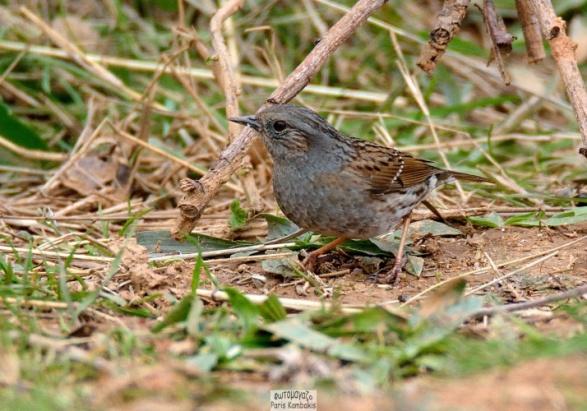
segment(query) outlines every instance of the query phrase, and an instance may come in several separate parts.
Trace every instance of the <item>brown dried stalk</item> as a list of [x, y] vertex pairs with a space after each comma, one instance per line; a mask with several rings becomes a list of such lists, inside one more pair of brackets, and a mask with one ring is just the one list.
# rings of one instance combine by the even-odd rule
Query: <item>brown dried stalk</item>
[[537, 17], [533, 12], [531, 2], [531, 0], [516, 0], [517, 15], [523, 31], [528, 58], [528, 62], [531, 64], [541, 61], [545, 58], [545, 52], [541, 33], [540, 24]]
[[68, 155], [64, 153], [56, 152], [50, 152], [39, 150], [32, 149], [28, 149], [16, 144], [9, 140], [5, 138], [0, 136], [0, 147], [8, 150], [24, 158], [35, 160], [55, 161], [56, 162], [66, 161], [68, 159]]
[[442, 8], [437, 18], [436, 24], [434, 28], [430, 33], [430, 38], [427, 44], [423, 48], [417, 65], [427, 73], [431, 73], [435, 68], [438, 61], [446, 51], [448, 44], [459, 31], [462, 22], [466, 16], [468, 7], [470, 0], [445, 0]]
[[[375, 11], [385, 4], [387, 0], [359, 0], [328, 32], [300, 64], [271, 95], [261, 109], [265, 108], [270, 104], [286, 103], [298, 94], [309, 82], [312, 76], [317, 73], [330, 55], [349, 38], [356, 29]], [[172, 234], [177, 238], [182, 238], [191, 232], [203, 210], [220, 188], [239, 167], [248, 150], [252, 143], [255, 132], [247, 126], [239, 135], [230, 146], [223, 151], [216, 166], [199, 181], [182, 180], [181, 188], [186, 194], [179, 204], [180, 215]]]
[[[238, 96], [240, 93], [240, 85], [233, 67], [230, 54], [222, 32], [223, 23], [233, 14], [237, 12], [244, 4], [244, 0], [229, 0], [226, 4], [217, 11], [211, 19], [210, 28], [212, 38], [212, 42], [216, 55], [217, 59], [214, 65], [218, 67], [214, 71], [218, 83], [224, 90], [226, 101], [226, 118], [237, 117], [239, 114]], [[242, 163], [244, 172], [241, 179], [250, 208], [256, 212], [261, 211], [262, 207], [262, 200], [252, 170], [251, 162], [249, 156], [245, 156]], [[231, 122], [229, 124], [228, 142], [231, 143], [236, 135], [241, 131], [242, 127], [238, 124]]]
[[495, 59], [502, 79], [506, 85], [511, 85], [511, 78], [506, 70], [504, 62], [504, 57], [510, 54], [512, 50], [512, 43], [515, 37], [508, 33], [503, 20], [499, 15], [498, 17], [493, 0], [484, 0], [482, 11], [485, 25], [492, 43], [492, 55], [490, 60]]
[[[224, 21], [239, 10], [244, 5], [244, 0], [230, 0], [213, 15], [210, 24], [210, 28], [213, 46], [216, 53], [218, 67], [214, 72], [218, 83], [223, 88], [226, 100], [226, 113], [227, 117], [235, 117], [239, 115], [238, 103], [237, 99], [238, 95], [238, 86], [228, 50], [222, 32], [222, 28]], [[229, 142], [231, 142], [242, 126], [235, 123], [229, 123]]]
[[539, 19], [543, 35], [548, 41], [551, 47], [553, 56], [557, 64], [559, 71], [567, 92], [567, 95], [574, 109], [578, 123], [583, 142], [583, 147], [578, 151], [587, 158], [587, 93], [577, 63], [575, 52], [577, 45], [568, 36], [566, 32], [566, 22], [561, 18], [557, 16], [550, 0], [531, 0], [536, 15]]

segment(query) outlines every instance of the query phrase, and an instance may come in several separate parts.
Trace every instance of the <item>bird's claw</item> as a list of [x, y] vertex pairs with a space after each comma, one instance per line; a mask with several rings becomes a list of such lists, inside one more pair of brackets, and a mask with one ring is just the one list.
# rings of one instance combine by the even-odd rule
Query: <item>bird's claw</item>
[[407, 262], [407, 258], [405, 256], [401, 258], [396, 260], [392, 269], [386, 272], [377, 272], [369, 278], [374, 282], [381, 284], [388, 284], [394, 286], [399, 283], [400, 275], [404, 267]]
[[306, 256], [302, 262], [302, 265], [305, 270], [314, 273], [317, 265], [317, 258], [318, 256], [312, 252]]

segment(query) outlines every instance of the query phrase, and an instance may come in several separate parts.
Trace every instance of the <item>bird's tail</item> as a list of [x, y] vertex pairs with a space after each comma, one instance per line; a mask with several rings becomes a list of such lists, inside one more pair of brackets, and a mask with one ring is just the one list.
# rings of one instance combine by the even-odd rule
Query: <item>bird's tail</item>
[[471, 174], [460, 172], [445, 170], [439, 177], [440, 181], [448, 182], [452, 182], [456, 179], [457, 180], [472, 182], [491, 182], [486, 178]]

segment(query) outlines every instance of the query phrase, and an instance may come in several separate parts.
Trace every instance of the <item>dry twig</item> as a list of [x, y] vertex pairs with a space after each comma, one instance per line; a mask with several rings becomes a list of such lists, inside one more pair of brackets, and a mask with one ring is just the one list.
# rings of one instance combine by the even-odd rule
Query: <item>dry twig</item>
[[445, 0], [442, 9], [437, 17], [437, 21], [435, 27], [430, 33], [430, 38], [427, 44], [423, 48], [417, 65], [427, 73], [431, 73], [435, 68], [438, 61], [445, 52], [449, 43], [459, 31], [462, 22], [466, 16], [468, 6], [470, 2], [469, 0]]
[[528, 62], [531, 64], [541, 61], [545, 58], [545, 52], [540, 28], [540, 24], [537, 17], [533, 12], [531, 2], [531, 0], [516, 0], [516, 5], [518, 17], [523, 31], [528, 58]]
[[[555, 251], [551, 253], [527, 264], [517, 269], [503, 275], [495, 278], [486, 283], [480, 285], [470, 290], [465, 293], [466, 296], [473, 294], [486, 288], [490, 286], [498, 283], [514, 275], [524, 271], [547, 260], [556, 255], [559, 251]], [[494, 262], [491, 262], [490, 266], [492, 270], [497, 268]]]
[[13, 142], [5, 138], [0, 136], [0, 146], [8, 150], [13, 152], [22, 157], [34, 160], [39, 160], [52, 161], [59, 162], [67, 160], [68, 155], [64, 153], [41, 151], [43, 150], [28, 149], [13, 143]]
[[[223, 23], [243, 6], [245, 0], [230, 0], [215, 13], [210, 22], [210, 30], [212, 38], [212, 42], [217, 58], [214, 65], [218, 67], [214, 71], [218, 83], [223, 88], [226, 100], [226, 114], [228, 118], [239, 116], [239, 111], [237, 98], [239, 93], [239, 88], [229, 52], [223, 37], [222, 31]], [[229, 141], [230, 143], [241, 128], [238, 124], [230, 122], [229, 127]]]
[[473, 314], [472, 317], [480, 317], [497, 314], [498, 313], [520, 311], [544, 306], [559, 301], [580, 297], [587, 294], [587, 285], [582, 285], [584, 286], [577, 287], [567, 291], [545, 297], [541, 299], [519, 303], [509, 304], [485, 308], [481, 309]]
[[[296, 299], [292, 298], [278, 297], [281, 304], [288, 310], [301, 311], [325, 309], [330, 309], [335, 307], [344, 313], [353, 313], [361, 311], [366, 306], [357, 306], [345, 304], [333, 303], [322, 301], [315, 301], [304, 299]], [[215, 301], [228, 301], [229, 299], [228, 294], [224, 291], [204, 289], [200, 288], [195, 293], [200, 297], [209, 298]], [[246, 298], [254, 304], [261, 304], [267, 300], [268, 296], [256, 294], [244, 294]], [[407, 318], [405, 314], [387, 307], [386, 309], [394, 314], [403, 318]]]
[[[199, 175], [206, 175], [206, 170], [195, 165], [190, 162], [183, 159], [177, 157], [144, 141], [125, 132], [117, 128], [112, 124], [110, 122], [110, 127], [115, 131], [117, 135], [153, 152], [178, 164], [182, 166]], [[239, 193], [243, 191], [238, 185], [231, 183], [227, 183], [227, 187]]]
[[[239, 76], [235, 72], [233, 63], [230, 58], [236, 59], [235, 55], [230, 55], [229, 51], [224, 39], [222, 32], [223, 22], [228, 22], [229, 17], [240, 9], [244, 5], [244, 0], [229, 0], [226, 4], [217, 11], [211, 19], [210, 28], [213, 46], [216, 53], [217, 60], [216, 60], [218, 68], [214, 72], [219, 84], [224, 90], [226, 101], [226, 118], [236, 117], [239, 115], [238, 96], [240, 93]], [[242, 161], [242, 167], [244, 171], [242, 178], [243, 187], [251, 209], [255, 212], [262, 210], [262, 201], [252, 170], [250, 157], [247, 154]], [[229, 124], [228, 142], [231, 143], [237, 134], [242, 130], [242, 126], [231, 121]], [[232, 51], [236, 51], [234, 46]]]
[[516, 38], [507, 32], [503, 19], [499, 16], [497, 14], [493, 0], [484, 0], [482, 11], [486, 28], [488, 32], [492, 45], [492, 54], [490, 60], [495, 59], [501, 76], [506, 86], [511, 84], [511, 78], [505, 67], [503, 58], [511, 53], [512, 49], [512, 42]]

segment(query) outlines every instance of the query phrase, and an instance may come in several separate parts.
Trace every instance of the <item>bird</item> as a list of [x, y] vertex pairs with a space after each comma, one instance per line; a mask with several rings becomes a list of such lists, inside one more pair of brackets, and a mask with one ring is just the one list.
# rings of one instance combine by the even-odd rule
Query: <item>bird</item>
[[286, 217], [302, 228], [326, 236], [336, 236], [335, 240], [308, 254], [302, 263], [307, 270], [314, 271], [318, 256], [335, 248], [348, 239], [368, 239], [387, 233], [402, 225], [402, 233], [394, 267], [390, 272], [379, 276], [378, 281], [393, 284], [397, 283], [402, 267], [402, 259], [412, 210], [424, 201], [432, 191], [445, 184], [460, 180], [474, 182], [486, 182], [485, 177], [439, 168], [430, 161], [414, 157], [406, 152], [345, 135], [335, 128], [316, 112], [306, 107], [290, 104], [276, 104], [263, 109], [255, 115], [232, 117], [230, 121], [251, 127], [260, 135], [273, 161], [273, 190], [277, 204]]

